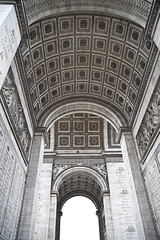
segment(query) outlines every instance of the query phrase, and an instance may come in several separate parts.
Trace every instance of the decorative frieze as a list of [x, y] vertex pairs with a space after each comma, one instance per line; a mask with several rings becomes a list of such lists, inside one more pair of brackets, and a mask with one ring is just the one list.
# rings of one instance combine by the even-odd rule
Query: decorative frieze
[[7, 75], [4, 83], [2, 87], [2, 92], [4, 97], [4, 101], [5, 101], [9, 111], [11, 118], [12, 121], [16, 130], [16, 133], [18, 137], [20, 143], [25, 153], [27, 154], [29, 150], [30, 142], [31, 144], [31, 139], [30, 135], [26, 121], [24, 113], [19, 96], [16, 85], [15, 86], [13, 73], [11, 69], [11, 67]]
[[[89, 0], [91, 1], [85, 0], [72, 0], [68, 1], [64, 0], [55, 0], [54, 2], [50, 1], [41, 0], [41, 1], [30, 0], [25, 2], [26, 11], [29, 21], [32, 21], [32, 17], [34, 20], [34, 17], [43, 11], [51, 10], [52, 8], [52, 11], [56, 11], [57, 8], [64, 8], [68, 7], [69, 8], [72, 6], [90, 6], [101, 7], [104, 9], [114, 9], [115, 12], [117, 10], [122, 11], [131, 14], [132, 16], [136, 16], [140, 19], [144, 21], [146, 21], [149, 13], [150, 5], [149, 1], [136, 0], [134, 3], [130, 0], [123, 0], [119, 1], [115, 0], [104, 0], [106, 1], [100, 0]], [[68, 27], [67, 22], [65, 25], [66, 29]], [[85, 26], [85, 21], [83, 26], [84, 28]], [[36, 7], [37, 5], [35, 4], [38, 4], [38, 8]], [[103, 25], [101, 25], [101, 28], [103, 28]]]
[[[53, 181], [55, 181], [55, 180], [63, 171], [72, 167], [79, 166], [79, 164], [55, 164], [53, 167]], [[91, 168], [95, 170], [107, 181], [108, 181], [107, 178], [107, 169], [105, 164], [93, 164], [89, 165], [85, 164], [81, 164], [81, 166], [87, 167]]]
[[160, 119], [160, 78], [159, 80], [153, 94], [149, 104], [140, 127], [136, 138], [139, 150], [140, 156], [143, 157], [149, 146], [150, 146], [153, 139], [159, 129]]

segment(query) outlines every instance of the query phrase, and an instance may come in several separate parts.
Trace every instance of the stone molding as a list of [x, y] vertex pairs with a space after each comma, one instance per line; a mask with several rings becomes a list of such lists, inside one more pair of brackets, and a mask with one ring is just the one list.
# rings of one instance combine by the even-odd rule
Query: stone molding
[[[67, 169], [78, 166], [80, 166], [80, 164], [57, 164], [53, 165], [53, 181], [55, 181], [58, 176], [64, 171]], [[105, 181], [109, 181], [107, 179], [107, 169], [105, 164], [93, 164], [91, 165], [81, 164], [81, 166], [90, 168], [95, 170], [103, 177]]]
[[130, 1], [124, 0], [119, 0], [121, 1], [113, 0], [98, 0], [100, 1], [94, 0], [89, 1], [87, 0], [69, 0], [71, 1], [63, 0], [48, 1], [44, 0], [38, 1], [29, 0], [24, 2], [26, 10], [26, 12], [29, 22], [33, 22], [33, 19], [38, 21], [38, 19], [37, 15], [41, 16], [45, 13], [44, 12], [50, 11], [52, 12], [61, 9], [65, 9], [66, 12], [68, 6], [69, 10], [72, 7], [79, 9], [79, 7], [83, 6], [87, 7], [90, 6], [98, 8], [99, 7], [107, 10], [107, 12], [109, 8], [115, 12], [117, 11], [121, 11], [128, 14], [127, 15], [127, 16], [131, 15], [137, 17], [142, 20], [141, 21], [145, 22], [147, 19], [149, 13], [150, 7], [151, 4], [149, 2], [140, 0], [128, 0]]

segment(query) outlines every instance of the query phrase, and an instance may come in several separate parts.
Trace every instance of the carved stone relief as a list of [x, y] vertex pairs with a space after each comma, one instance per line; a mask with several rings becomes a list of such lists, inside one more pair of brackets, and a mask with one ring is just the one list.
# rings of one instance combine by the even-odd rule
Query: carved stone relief
[[25, 153], [27, 153], [28, 152], [31, 140], [30, 134], [28, 128], [25, 117], [24, 113], [20, 100], [16, 86], [14, 82], [14, 77], [11, 69], [10, 69], [7, 75], [4, 83], [2, 88], [2, 92], [9, 111], [11, 116], [11, 120], [13, 121], [14, 126], [16, 130], [17, 135], [21, 145]]
[[145, 152], [150, 144], [152, 139], [154, 135], [158, 130], [160, 122], [160, 78], [153, 94], [150, 102], [148, 106], [145, 114], [141, 125], [138, 132], [137, 137], [136, 137], [139, 150], [141, 157], [145, 154]]
[[[55, 166], [54, 164], [53, 171], [53, 181], [55, 181], [55, 180], [58, 176], [59, 175], [65, 170], [72, 167], [79, 166], [79, 164], [56, 164]], [[81, 164], [81, 166], [87, 167], [91, 168], [95, 170], [107, 181], [108, 181], [107, 178], [107, 169], [105, 164], [93, 164], [91, 165]]]

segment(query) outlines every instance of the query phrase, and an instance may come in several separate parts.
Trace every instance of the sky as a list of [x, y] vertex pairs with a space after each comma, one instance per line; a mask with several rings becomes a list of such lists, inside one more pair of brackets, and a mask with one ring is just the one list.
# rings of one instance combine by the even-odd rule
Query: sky
[[99, 235], [98, 217], [96, 215], [96, 208], [92, 201], [87, 198], [83, 197], [74, 197], [70, 199], [64, 204], [64, 205], [62, 209], [63, 214], [61, 218], [60, 236], [60, 240], [100, 240]]

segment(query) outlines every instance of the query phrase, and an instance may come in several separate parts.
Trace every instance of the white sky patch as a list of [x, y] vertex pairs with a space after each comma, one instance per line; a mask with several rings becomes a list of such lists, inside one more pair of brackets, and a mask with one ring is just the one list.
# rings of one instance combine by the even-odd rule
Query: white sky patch
[[96, 208], [92, 201], [85, 197], [74, 197], [70, 199], [64, 204], [64, 205], [62, 209], [63, 214], [61, 218], [60, 233], [60, 240], [99, 240], [99, 229], [98, 218], [96, 215]]

